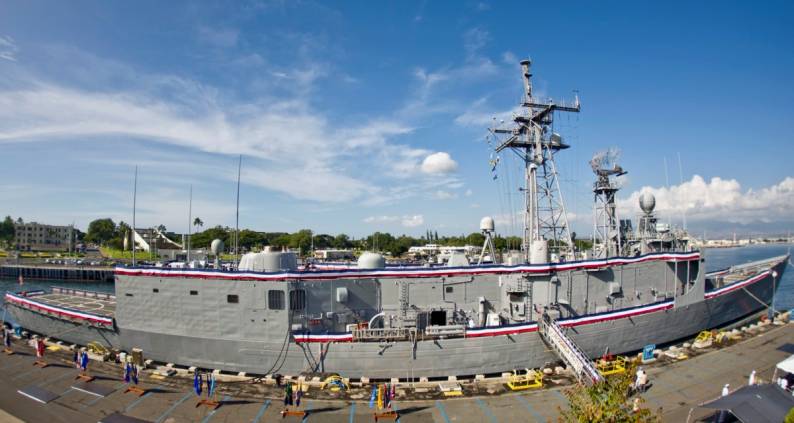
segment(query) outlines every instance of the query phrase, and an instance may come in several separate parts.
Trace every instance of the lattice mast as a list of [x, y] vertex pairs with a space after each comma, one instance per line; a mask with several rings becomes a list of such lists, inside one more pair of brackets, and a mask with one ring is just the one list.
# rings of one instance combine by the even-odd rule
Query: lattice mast
[[552, 251], [561, 252], [563, 243], [570, 248], [572, 243], [568, 221], [557, 175], [555, 155], [558, 151], [571, 147], [562, 141], [560, 135], [552, 132], [552, 125], [555, 111], [580, 112], [580, 103], [577, 95], [573, 104], [558, 103], [550, 99], [544, 102], [533, 96], [530, 68], [531, 60], [522, 60], [521, 65], [525, 94], [521, 105], [524, 112], [514, 117], [515, 128], [492, 128], [491, 133], [507, 135], [507, 139], [497, 146], [496, 151], [500, 152], [508, 148], [515, 152], [524, 163], [525, 173], [525, 203], [524, 228], [522, 249], [526, 260], [529, 261], [532, 242], [545, 240], [550, 241]]
[[594, 185], [594, 230], [593, 234], [594, 248], [600, 244], [600, 249], [595, 251], [600, 258], [618, 256], [622, 250], [622, 243], [615, 197], [619, 187], [617, 183], [613, 178], [627, 174], [617, 163], [619, 153], [616, 149], [603, 152], [597, 153], [590, 161], [591, 167], [597, 179]]

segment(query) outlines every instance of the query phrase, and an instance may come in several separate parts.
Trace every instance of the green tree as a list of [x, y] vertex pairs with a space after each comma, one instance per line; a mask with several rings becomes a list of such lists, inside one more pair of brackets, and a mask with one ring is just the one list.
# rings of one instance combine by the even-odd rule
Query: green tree
[[233, 232], [228, 229], [221, 226], [216, 226], [203, 231], [195, 233], [192, 237], [191, 244], [197, 248], [209, 247], [211, 243], [214, 239], [221, 239], [228, 248], [233, 248]]
[[116, 234], [116, 226], [111, 218], [106, 218], [104, 219], [98, 219], [91, 222], [88, 227], [86, 235], [86, 241], [105, 245], [110, 240], [114, 238]]
[[202, 227], [203, 227], [204, 222], [198, 217], [196, 217], [193, 221], [193, 226], [197, 227], [195, 228]]
[[333, 238], [332, 246], [335, 248], [342, 249], [350, 248], [354, 245], [346, 234], [340, 234]]
[[15, 237], [15, 225], [13, 220], [10, 216], [6, 216], [4, 220], [0, 224], [0, 242], [6, 245], [10, 245], [13, 241]]
[[[603, 381], [587, 387], [581, 383], [565, 390], [564, 394], [568, 401], [568, 409], [560, 409], [560, 420], [567, 423], [604, 422], [631, 422], [635, 423], [658, 422], [662, 421], [660, 415], [640, 406], [638, 411], [633, 410], [633, 398], [629, 397], [629, 388], [633, 381], [636, 368], [636, 364], [631, 364], [624, 373], [610, 376]], [[640, 405], [645, 401], [640, 397]]]

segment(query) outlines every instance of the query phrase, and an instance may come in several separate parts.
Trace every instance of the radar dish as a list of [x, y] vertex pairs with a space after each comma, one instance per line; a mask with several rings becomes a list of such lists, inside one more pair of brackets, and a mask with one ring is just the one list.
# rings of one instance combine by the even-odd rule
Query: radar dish
[[627, 173], [617, 164], [620, 157], [620, 150], [615, 148], [611, 148], [607, 150], [598, 152], [591, 158], [589, 163], [594, 173], [598, 175], [615, 175], [619, 176]]

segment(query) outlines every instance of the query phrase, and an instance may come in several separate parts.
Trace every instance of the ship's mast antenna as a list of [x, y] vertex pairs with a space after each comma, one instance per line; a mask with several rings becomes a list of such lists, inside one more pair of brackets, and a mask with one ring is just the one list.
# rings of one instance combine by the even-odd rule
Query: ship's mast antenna
[[511, 128], [490, 128], [493, 134], [504, 134], [508, 138], [495, 148], [497, 152], [510, 148], [524, 161], [525, 175], [525, 217], [522, 249], [526, 260], [530, 261], [532, 246], [536, 243], [541, 244], [547, 241], [552, 243], [551, 250], [559, 253], [564, 249], [573, 251], [568, 221], [557, 175], [557, 171], [554, 157], [557, 151], [569, 148], [560, 135], [551, 131], [555, 111], [580, 112], [579, 99], [577, 95], [573, 104], [558, 103], [552, 100], [543, 101], [533, 96], [530, 68], [531, 60], [522, 60], [521, 65], [525, 93], [521, 106], [525, 109], [525, 113], [514, 117], [515, 126]]
[[234, 241], [235, 261], [235, 266], [239, 261], [239, 209], [240, 187], [241, 163], [242, 159], [242, 155], [240, 155], [238, 161], [238, 176], [237, 181], [236, 204], [236, 212], [235, 235]]

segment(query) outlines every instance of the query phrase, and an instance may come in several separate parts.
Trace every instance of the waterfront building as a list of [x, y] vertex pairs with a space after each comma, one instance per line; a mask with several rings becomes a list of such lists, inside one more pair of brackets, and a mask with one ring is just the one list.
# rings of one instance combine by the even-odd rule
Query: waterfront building
[[35, 222], [19, 222], [15, 224], [15, 236], [14, 243], [19, 250], [32, 251], [72, 251], [74, 246], [73, 231], [73, 226], [62, 226], [42, 224]]
[[348, 249], [322, 249], [314, 251], [314, 258], [322, 260], [354, 260], [355, 256], [353, 251]]

